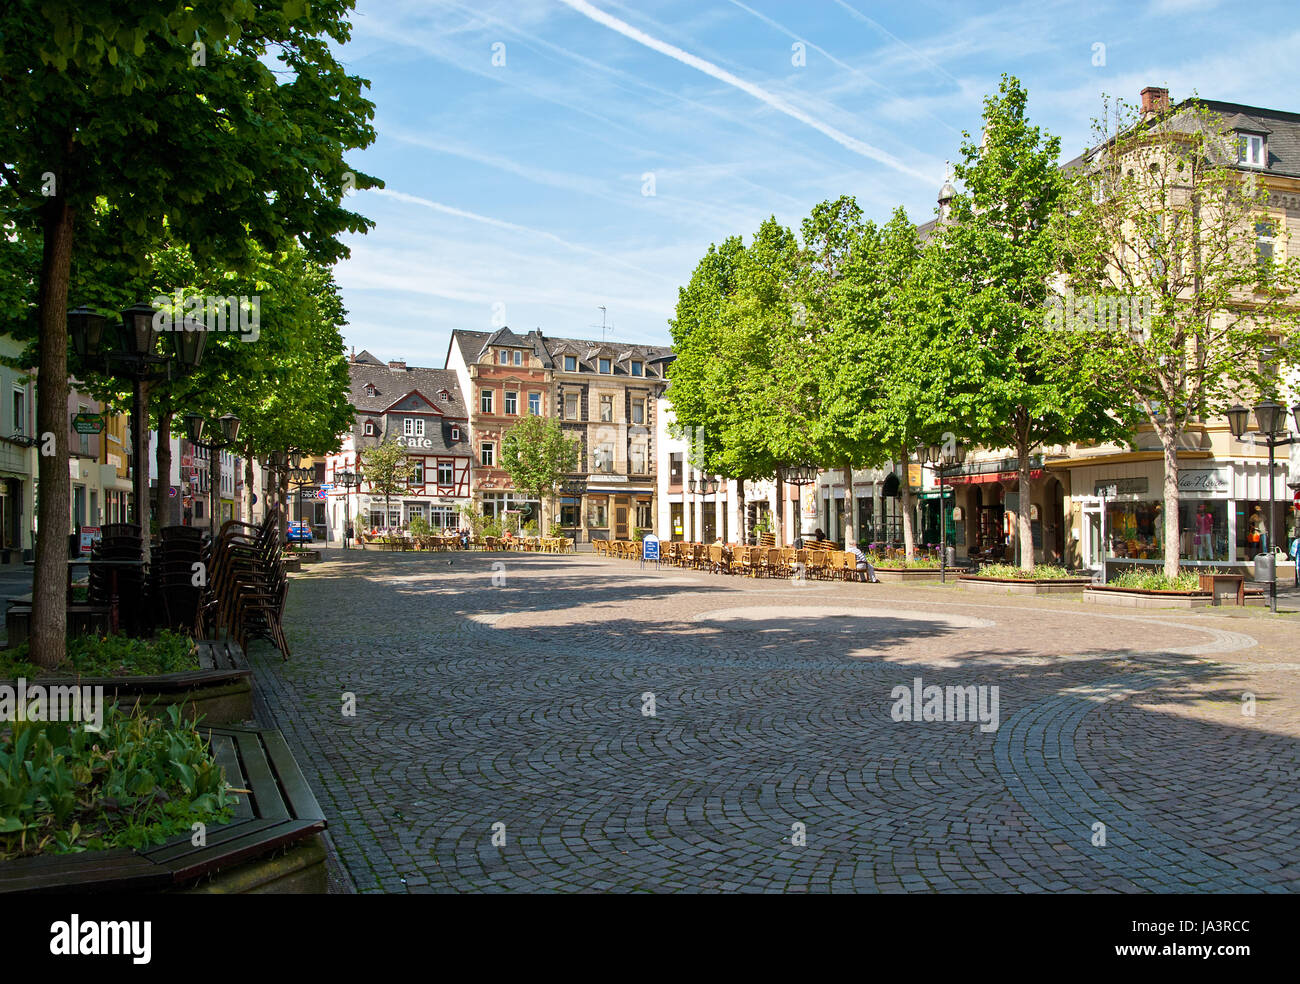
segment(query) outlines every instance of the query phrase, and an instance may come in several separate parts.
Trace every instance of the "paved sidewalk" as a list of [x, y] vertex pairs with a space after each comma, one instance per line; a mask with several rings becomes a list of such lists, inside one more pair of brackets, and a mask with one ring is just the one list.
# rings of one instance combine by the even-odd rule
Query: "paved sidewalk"
[[[748, 580], [579, 556], [511, 554], [401, 554], [334, 550], [294, 580], [286, 619], [295, 658], [285, 664], [263, 643], [253, 646], [260, 688], [327, 812], [342, 864], [359, 891], [1115, 891], [1296, 891], [1300, 882], [1300, 619], [1257, 612], [1109, 612], [1061, 596], [1023, 601], [927, 587]], [[919, 676], [923, 687], [998, 688], [996, 731], [971, 721], [893, 719]], [[345, 694], [355, 694], [355, 716], [343, 715]]]

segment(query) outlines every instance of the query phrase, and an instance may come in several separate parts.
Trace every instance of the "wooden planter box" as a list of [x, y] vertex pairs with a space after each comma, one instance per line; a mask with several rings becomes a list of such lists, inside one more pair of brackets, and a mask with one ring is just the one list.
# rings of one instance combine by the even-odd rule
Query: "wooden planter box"
[[311, 549], [313, 550], [291, 551], [293, 552], [286, 551], [284, 555], [285, 559], [295, 559], [303, 563], [318, 563], [321, 559], [321, 554], [319, 550]]
[[[939, 583], [941, 578], [939, 568], [889, 568], [875, 567], [875, 573], [881, 583]], [[954, 581], [958, 575], [956, 570], [949, 569], [948, 573]]]
[[216, 727], [211, 731], [214, 753], [232, 785], [251, 791], [240, 796], [231, 822], [208, 828], [206, 846], [194, 847], [188, 832], [166, 843], [142, 850], [122, 849], [22, 858], [0, 863], [0, 894], [47, 893], [325, 893], [329, 884], [320, 834], [326, 827], [325, 817], [278, 730]]
[[1079, 594], [1092, 583], [1090, 578], [1043, 579], [1039, 580], [1007, 578], [983, 577], [976, 575], [962, 575], [957, 581], [963, 589], [987, 593], [1033, 595], [1062, 594]]
[[1151, 590], [1115, 587], [1103, 585], [1093, 585], [1084, 589], [1083, 600], [1089, 603], [1132, 608], [1175, 608], [1186, 609], [1208, 607], [1213, 604], [1213, 597], [1210, 592], [1197, 590], [1191, 591]]
[[[137, 702], [149, 713], [163, 714], [169, 706], [180, 705], [183, 715], [192, 720], [200, 716], [204, 724], [214, 725], [229, 724], [249, 720], [253, 718], [251, 672], [244, 664], [242, 651], [234, 641], [202, 640], [198, 642], [200, 669], [169, 674], [101, 677], [40, 677], [28, 683], [49, 686], [103, 687], [105, 699], [114, 701], [122, 710], [129, 711]], [[16, 680], [4, 681], [16, 688]]]

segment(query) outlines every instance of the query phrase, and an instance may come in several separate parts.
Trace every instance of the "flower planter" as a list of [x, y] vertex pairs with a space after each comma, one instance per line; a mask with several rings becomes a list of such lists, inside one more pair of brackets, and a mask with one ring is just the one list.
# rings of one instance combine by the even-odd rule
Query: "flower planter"
[[284, 554], [285, 559], [295, 559], [303, 563], [315, 563], [321, 561], [321, 554], [319, 550], [311, 549], [313, 550], [297, 550], [290, 552]]
[[1083, 591], [1083, 602], [1120, 607], [1145, 609], [1158, 608], [1172, 608], [1185, 609], [1209, 607], [1214, 603], [1211, 592], [1196, 590], [1188, 591], [1136, 589], [1093, 584]]
[[295, 557], [285, 555], [283, 559], [284, 568], [286, 572], [296, 573], [301, 571], [301, 561]]
[[123, 848], [20, 858], [0, 863], [0, 894], [49, 893], [192, 893], [225, 894], [326, 893], [328, 886], [325, 849], [320, 834], [326, 827], [325, 817], [278, 730], [216, 727], [211, 731], [213, 753], [232, 785], [244, 789], [230, 822], [208, 827], [205, 845], [194, 845], [188, 832], [160, 845], [137, 850]]
[[977, 575], [964, 575], [958, 578], [958, 583], [963, 589], [986, 593], [1026, 595], [1071, 594], [1081, 593], [1092, 583], [1090, 578], [1021, 579], [1011, 578], [982, 577]]
[[[203, 640], [199, 642], [200, 669], [167, 674], [96, 677], [40, 677], [27, 681], [28, 686], [52, 686], [103, 687], [105, 701], [114, 701], [123, 711], [129, 711], [137, 702], [150, 714], [164, 714], [169, 706], [179, 705], [183, 715], [191, 720], [200, 717], [205, 725], [231, 724], [253, 719], [251, 673], [243, 664], [242, 653], [234, 642]], [[16, 689], [16, 680], [2, 682]]]
[[[941, 579], [941, 573], [939, 568], [889, 568], [875, 567], [875, 572], [879, 581], [883, 583], [938, 583]], [[947, 573], [955, 579], [957, 573], [951, 570]]]

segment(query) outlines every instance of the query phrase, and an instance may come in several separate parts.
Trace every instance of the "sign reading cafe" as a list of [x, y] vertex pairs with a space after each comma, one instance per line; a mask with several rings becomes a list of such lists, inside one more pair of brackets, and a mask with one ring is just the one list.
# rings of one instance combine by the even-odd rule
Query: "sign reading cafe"
[[1229, 479], [1226, 467], [1212, 469], [1185, 469], [1179, 472], [1178, 481], [1178, 489], [1180, 493], [1211, 495], [1227, 495], [1229, 488]]

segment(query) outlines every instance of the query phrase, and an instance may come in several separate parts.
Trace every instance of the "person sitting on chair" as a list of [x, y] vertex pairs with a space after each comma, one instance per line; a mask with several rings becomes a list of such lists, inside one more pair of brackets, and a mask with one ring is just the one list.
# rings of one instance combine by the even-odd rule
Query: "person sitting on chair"
[[853, 554], [855, 558], [855, 565], [858, 576], [869, 583], [879, 583], [873, 565], [871, 565], [866, 556], [858, 545], [854, 544], [851, 547], [849, 552]]

